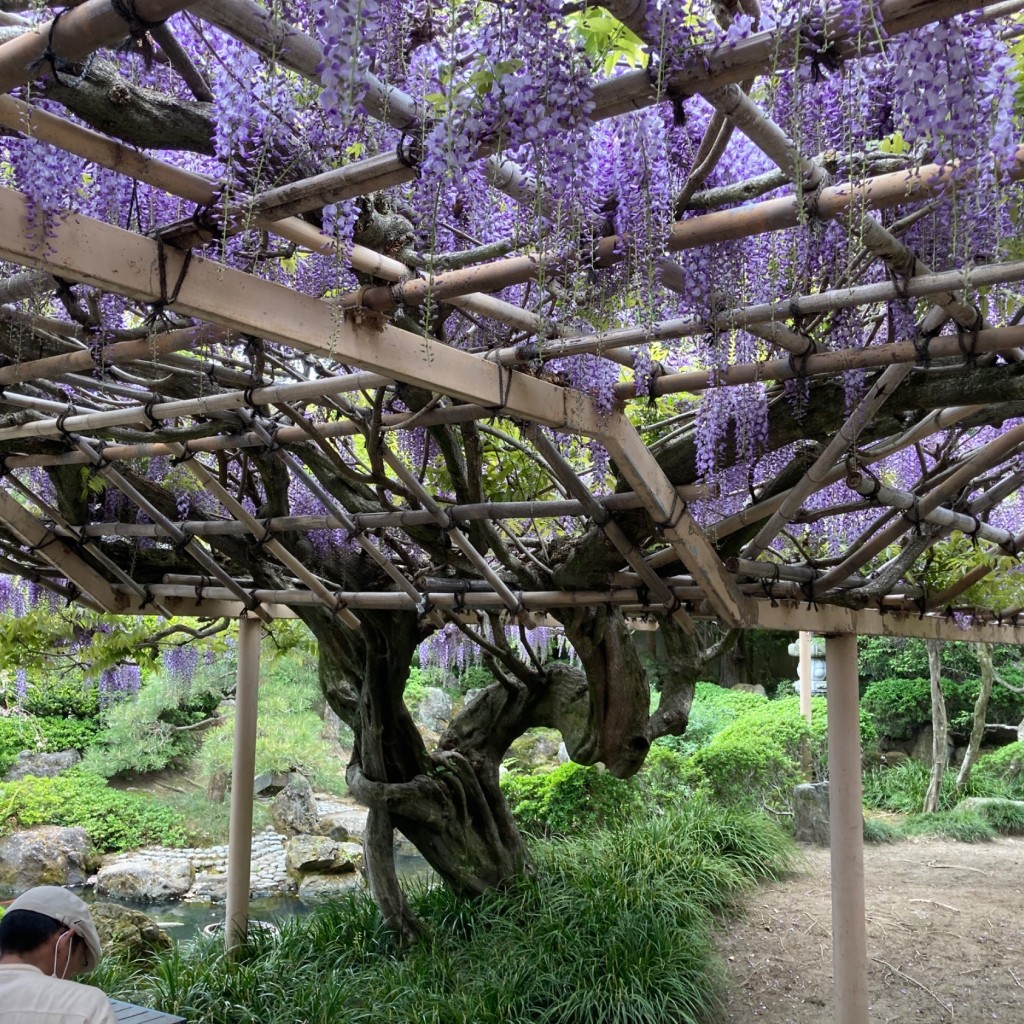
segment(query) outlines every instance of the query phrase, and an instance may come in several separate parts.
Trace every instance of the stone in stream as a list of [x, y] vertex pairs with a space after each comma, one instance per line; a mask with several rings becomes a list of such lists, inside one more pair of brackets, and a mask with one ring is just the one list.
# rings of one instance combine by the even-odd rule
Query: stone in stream
[[94, 865], [90, 851], [92, 846], [84, 828], [44, 825], [15, 833], [0, 840], [0, 886], [22, 891], [37, 885], [81, 885], [86, 882]]
[[101, 867], [97, 877], [96, 890], [98, 895], [134, 902], [147, 903], [165, 902], [182, 898], [193, 885], [194, 869], [190, 860], [182, 857], [168, 857], [159, 855], [139, 855], [110, 862]]

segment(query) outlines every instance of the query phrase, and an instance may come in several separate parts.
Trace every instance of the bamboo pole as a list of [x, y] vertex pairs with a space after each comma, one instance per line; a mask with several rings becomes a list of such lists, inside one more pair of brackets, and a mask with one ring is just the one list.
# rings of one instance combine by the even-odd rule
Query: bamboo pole
[[828, 724], [830, 832], [832, 887], [832, 923], [836, 1024], [868, 1024], [866, 925], [864, 882], [863, 821], [860, 734], [856, 636], [847, 634], [826, 636], [826, 672], [828, 680]]
[[[980, 473], [996, 465], [1024, 444], [1024, 424], [1007, 431], [975, 452], [941, 483], [917, 499], [913, 519], [922, 521], [943, 502], [969, 484]], [[877, 533], [856, 551], [851, 553], [840, 565], [829, 571], [819, 584], [823, 591], [853, 573], [909, 529], [914, 524], [902, 517]]]
[[[0, 93], [6, 93], [43, 73], [48, 66], [44, 56], [48, 50], [58, 58], [70, 61], [81, 60], [100, 47], [116, 45], [129, 34], [129, 24], [109, 0], [87, 0], [50, 21], [43, 23], [0, 45]], [[135, 0], [134, 12], [143, 22], [160, 22], [187, 6], [187, 0]]]
[[[923, 517], [925, 521], [952, 530], [956, 530], [972, 538], [979, 538], [993, 542], [998, 547], [1004, 549], [1004, 553], [1013, 555], [1017, 553], [1015, 535], [1009, 531], [991, 526], [975, 517], [938, 506]], [[884, 505], [904, 511], [912, 511], [920, 500], [912, 493], [887, 486], [876, 478], [856, 470], [848, 475], [846, 481], [847, 487]]]
[[251, 854], [258, 699], [260, 664], [261, 621], [257, 618], [244, 613], [239, 619], [238, 658], [237, 665], [228, 852], [228, 862], [225, 916], [225, 949], [229, 954], [246, 940], [248, 924], [251, 875]]

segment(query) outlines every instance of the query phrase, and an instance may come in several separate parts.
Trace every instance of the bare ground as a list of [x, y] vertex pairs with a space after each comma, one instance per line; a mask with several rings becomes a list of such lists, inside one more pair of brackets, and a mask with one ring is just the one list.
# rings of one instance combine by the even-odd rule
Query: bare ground
[[[937, 1024], [978, 1024], [995, 1021], [1024, 1022], [1024, 838], [1007, 838], [975, 845], [932, 839], [906, 840], [893, 845], [870, 845], [865, 851], [868, 976], [870, 1020], [882, 1024], [933, 1022]], [[756, 1021], [771, 1024], [822, 1024], [833, 1020], [830, 870], [828, 850], [805, 850], [803, 871], [787, 881], [761, 889], [748, 903], [745, 916], [726, 925], [720, 936], [720, 946], [727, 959], [733, 987], [722, 1024]]]

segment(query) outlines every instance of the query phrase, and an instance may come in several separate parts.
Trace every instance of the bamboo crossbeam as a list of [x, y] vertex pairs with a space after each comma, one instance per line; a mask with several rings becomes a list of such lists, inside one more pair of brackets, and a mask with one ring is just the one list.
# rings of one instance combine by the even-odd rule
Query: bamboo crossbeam
[[[132, 589], [139, 596], [145, 598], [146, 594], [143, 587], [135, 581], [95, 543], [86, 538], [79, 528], [72, 527], [63, 515], [31, 490], [15, 476], [9, 477], [11, 486], [37, 507], [45, 518], [54, 524], [53, 531], [68, 538], [74, 543], [81, 546], [88, 554], [116, 580]], [[165, 616], [169, 616], [168, 610], [156, 602], [157, 609]]]
[[856, 551], [852, 553], [822, 579], [821, 586], [827, 588], [858, 571], [862, 566], [896, 540], [917, 521], [922, 521], [943, 502], [950, 499], [980, 474], [996, 465], [1024, 444], [1024, 425], [1020, 425], [1005, 432], [975, 452], [968, 458], [940, 484], [918, 498], [914, 510], [914, 520], [908, 520], [905, 516], [879, 531]]
[[[56, 57], [70, 61], [81, 60], [99, 48], [119, 44], [128, 34], [128, 22], [119, 14], [110, 0], [86, 0], [59, 16], [59, 24], [54, 28], [56, 19], [43, 23], [0, 45], [0, 93], [6, 93], [38, 76], [49, 66], [43, 59], [49, 47]], [[150, 22], [161, 22], [188, 5], [187, 0], [135, 0], [134, 11], [139, 19]]]
[[[305, 567], [299, 559], [273, 537], [271, 530], [262, 524], [228, 491], [206, 467], [192, 458], [187, 458], [184, 463], [201, 484], [256, 538], [259, 543], [296, 576], [325, 607], [350, 629], [358, 629], [360, 625], [359, 618], [337, 601], [336, 595]], [[175, 455], [180, 459], [186, 452], [180, 445]]]
[[17, 383], [48, 378], [52, 379], [65, 373], [132, 362], [185, 349], [192, 349], [200, 344], [214, 344], [230, 340], [232, 333], [203, 327], [172, 331], [137, 341], [119, 342], [104, 346], [101, 351], [84, 350], [16, 363], [0, 368], [0, 388]]
[[270, 617], [253, 600], [210, 555], [207, 551], [172, 522], [125, 478], [104, 460], [103, 456], [83, 438], [77, 438], [75, 442], [78, 448], [89, 456], [95, 470], [147, 514], [157, 524], [162, 527], [167, 537], [188, 554], [210, 575], [224, 584], [237, 600], [241, 600], [244, 606], [265, 621], [270, 621]]
[[[972, 538], [979, 538], [992, 542], [998, 547], [1003, 548], [1005, 553], [1013, 555], [1017, 553], [1015, 535], [1009, 531], [991, 526], [976, 517], [941, 507], [937, 507], [923, 516], [925, 521], [939, 526], [958, 531]], [[883, 505], [904, 511], [913, 511], [919, 499], [912, 493], [887, 486], [877, 479], [857, 470], [848, 475], [845, 482], [847, 487]]]
[[530, 426], [525, 430], [536, 450], [570, 494], [580, 501], [589, 517], [595, 522], [630, 567], [639, 575], [642, 582], [664, 607], [666, 611], [681, 628], [688, 633], [693, 633], [696, 627], [692, 619], [680, 605], [678, 600], [657, 574], [644, 560], [642, 551], [630, 540], [620, 526], [611, 517], [609, 510], [593, 497], [555, 446], [544, 434], [540, 428]]
[[49, 528], [42, 523], [4, 489], [0, 486], [0, 515], [7, 529], [23, 544], [56, 570], [98, 607], [107, 612], [114, 612], [117, 607], [117, 596], [106, 579]]
[[[497, 522], [510, 519], [566, 518], [587, 514], [582, 502], [577, 500], [488, 502], [463, 505], [441, 506], [447, 518], [461, 522], [484, 521]], [[373, 513], [348, 513], [356, 529], [369, 531], [388, 528], [411, 528], [435, 523], [435, 516], [428, 510], [414, 510]], [[299, 515], [257, 519], [260, 526], [274, 533], [346, 529], [344, 522], [329, 515]], [[162, 537], [164, 532], [155, 524], [110, 522], [89, 524], [78, 528], [84, 536]], [[193, 536], [242, 535], [253, 532], [241, 522], [214, 520], [191, 520], [177, 523], [182, 530]], [[642, 508], [641, 499], [633, 492], [622, 492], [594, 499], [602, 508], [612, 512]], [[683, 501], [699, 500], [708, 496], [708, 489], [701, 484], [675, 488]], [[109, 462], [115, 446], [107, 446], [102, 454]], [[162, 455], [173, 455], [172, 445], [168, 444]], [[275, 436], [280, 441], [282, 429]]]

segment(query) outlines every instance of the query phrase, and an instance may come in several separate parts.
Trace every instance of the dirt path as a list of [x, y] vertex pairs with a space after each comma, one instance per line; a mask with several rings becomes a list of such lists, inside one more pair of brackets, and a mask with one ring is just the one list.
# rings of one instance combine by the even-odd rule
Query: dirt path
[[[1024, 838], [974, 845], [932, 840], [905, 841], [889, 846], [868, 846], [865, 853], [870, 1020], [882, 1024], [931, 1021], [937, 1024], [971, 1024], [1024, 1021]], [[745, 917], [730, 924], [719, 937], [734, 986], [722, 1024], [756, 1021], [777, 1024], [824, 1024], [833, 1020], [829, 851], [814, 849], [805, 853], [805, 870], [786, 882], [763, 889], [748, 903]]]

